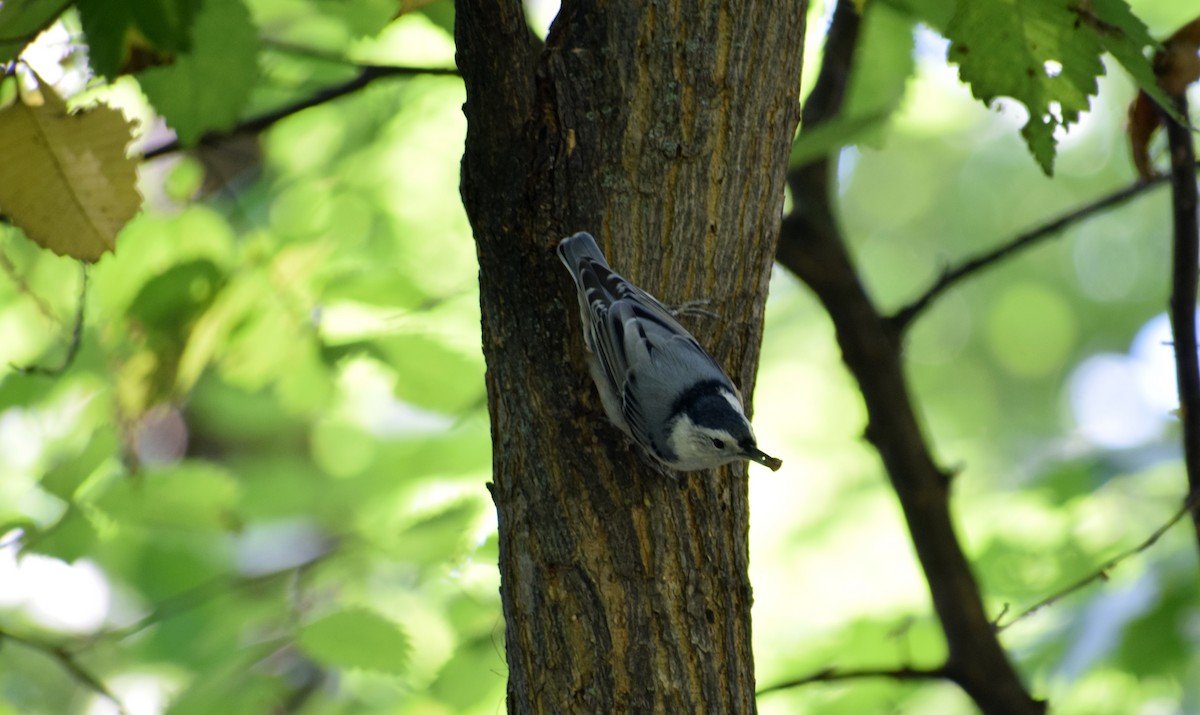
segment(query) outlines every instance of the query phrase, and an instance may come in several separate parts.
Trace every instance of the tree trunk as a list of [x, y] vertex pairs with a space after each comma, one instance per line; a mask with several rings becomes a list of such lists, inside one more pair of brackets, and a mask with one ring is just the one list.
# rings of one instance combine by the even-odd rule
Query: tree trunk
[[755, 708], [747, 553], [748, 517], [744, 466], [687, 476], [677, 483], [665, 477], [606, 420], [587, 372], [573, 286], [553, 250], [559, 238], [582, 229], [595, 233], [614, 267], [670, 305], [701, 298], [716, 317], [684, 321], [749, 396], [753, 388], [768, 280], [781, 215], [788, 154], [796, 123], [805, 2], [761, 0], [732, 5], [714, 0], [566, 2], [543, 47], [529, 32], [517, 0], [457, 0], [458, 62], [466, 83], [468, 132], [460, 185], [479, 253], [483, 340], [494, 450], [492, 495], [498, 509], [510, 712], [650, 713], [753, 712]]

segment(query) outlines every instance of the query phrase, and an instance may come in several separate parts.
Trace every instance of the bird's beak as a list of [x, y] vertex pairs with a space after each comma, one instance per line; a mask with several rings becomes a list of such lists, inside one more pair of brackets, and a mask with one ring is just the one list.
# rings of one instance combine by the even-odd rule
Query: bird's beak
[[744, 452], [743, 456], [750, 460], [763, 465], [774, 471], [778, 471], [782, 464], [782, 460], [771, 456], [760, 450], [756, 447], [751, 447]]

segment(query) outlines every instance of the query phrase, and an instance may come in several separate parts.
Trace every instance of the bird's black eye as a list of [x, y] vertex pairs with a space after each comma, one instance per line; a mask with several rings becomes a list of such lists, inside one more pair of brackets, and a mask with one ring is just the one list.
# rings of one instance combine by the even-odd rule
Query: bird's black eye
[[715, 448], [719, 450], [723, 450], [726, 446], [724, 441], [718, 438], [712, 438], [712, 444]]

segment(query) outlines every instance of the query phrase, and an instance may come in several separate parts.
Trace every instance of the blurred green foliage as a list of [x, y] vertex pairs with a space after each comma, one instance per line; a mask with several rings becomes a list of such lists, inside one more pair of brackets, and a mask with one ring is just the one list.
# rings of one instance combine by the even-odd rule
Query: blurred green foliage
[[[1144, 405], [1148, 394], [1174, 382], [1169, 344], [1136, 338], [1165, 308], [1169, 292], [1170, 206], [1165, 188], [1099, 215], [991, 269], [944, 296], [915, 325], [905, 346], [911, 383], [940, 461], [957, 469], [954, 512], [992, 613], [1003, 621], [1094, 571], [1109, 558], [1141, 542], [1175, 513], [1186, 490], [1172, 406]], [[791, 445], [790, 467], [803, 476], [796, 486], [752, 479], [752, 573], [760, 683], [767, 685], [830, 668], [936, 667], [945, 655], [912, 548], [876, 458], [860, 442], [865, 415], [820, 310], [788, 276], [780, 275], [773, 284], [755, 416], [762, 443]], [[1024, 150], [1020, 130], [1026, 117], [1002, 103], [991, 113], [973, 101], [946, 64], [947, 43], [925, 28], [915, 29], [915, 73], [883, 139], [843, 150], [839, 168], [841, 217], [868, 287], [884, 310], [896, 310], [918, 297], [943, 270], [1135, 180], [1123, 134], [1125, 108], [1135, 85], [1112, 61], [1077, 129], [1056, 132], [1059, 148], [1056, 179], [1046, 178]], [[1002, 632], [1002, 639], [1037, 696], [1049, 698], [1055, 713], [1193, 712], [1200, 707], [1200, 620], [1195, 543], [1185, 520], [1150, 549], [1113, 569], [1108, 578], [1022, 620]], [[761, 698], [762, 713], [973, 712], [975, 707], [952, 688], [879, 680], [810, 685]], [[1078, 379], [1096, 357], [1128, 365], [1128, 400], [1101, 399], [1114, 385]], [[1146, 1], [1133, 6], [1161, 38], [1191, 18], [1182, 7]], [[1149, 421], [1144, 433], [1115, 446], [1088, 427], [1101, 416], [1127, 420], [1127, 434]], [[887, 78], [892, 68], [859, 63], [851, 88]], [[819, 49], [805, 56], [807, 71], [815, 73]]]
[[[122, 700], [128, 713], [263, 713], [283, 707], [306, 712], [495, 712], [504, 688], [494, 525], [483, 486], [491, 469], [471, 240], [457, 196], [457, 168], [465, 125], [459, 80], [418, 77], [385, 81], [282, 122], [264, 137], [262, 155], [237, 156], [242, 146], [213, 147], [200, 156], [210, 181], [202, 198], [195, 160], [173, 157], [146, 164], [141, 178], [148, 208], [122, 234], [118, 251], [91, 269], [81, 353], [66, 373], [50, 378], [6, 370], [0, 378], [0, 517], [0, 630], [66, 648]], [[392, 22], [393, 3], [230, 2], [156, 3], [156, 9], [197, 13], [175, 33], [166, 16], [92, 17], [87, 2], [65, 24], [81, 22], [99, 72], [116, 74], [128, 60], [128, 47], [146, 39], [179, 58], [138, 75], [146, 96], [185, 140], [227, 127], [240, 116], [297, 99], [353, 75], [352, 60], [446, 66], [454, 48], [445, 30], [419, 13]], [[79, 267], [37, 250], [12, 228], [3, 230], [4, 277], [0, 282], [0, 362], [14, 366], [59, 363], [69, 341]], [[0, 703], [18, 713], [114, 712], [113, 707], [46, 652], [0, 637]], [[36, 567], [48, 562], [98, 566], [99, 578], [77, 586], [55, 606], [38, 588], [73, 589], [69, 583], [41, 584]], [[126, 105], [118, 84], [99, 97]], [[144, 125], [149, 146], [163, 136]]]
[[[128, 713], [494, 713], [503, 707], [505, 672], [494, 517], [485, 487], [491, 468], [473, 248], [456, 187], [465, 124], [459, 80], [418, 76], [388, 79], [290, 116], [264, 133], [256, 150], [234, 142], [146, 163], [141, 179], [148, 207], [122, 234], [116, 251], [91, 269], [81, 350], [69, 370], [55, 378], [0, 370], [0, 630], [56, 646], [120, 697]], [[907, 346], [910, 379], [940, 460], [960, 468], [953, 509], [993, 614], [1019, 612], [1144, 538], [1176, 509], [1184, 484], [1169, 407], [1157, 409], [1144, 437], [1114, 447], [1088, 428], [1092, 418], [1131, 413], [1121, 401], [1082, 411], [1080, 398], [1105, 394], [1110, 383], [1080, 383], [1081, 367], [1099, 355], [1144, 377], [1134, 338], [1166, 305], [1169, 247], [1168, 202], [1162, 190], [1092, 219], [953, 290], [915, 325]], [[937, 666], [945, 650], [900, 514], [875, 456], [861, 440], [865, 414], [819, 306], [789, 275], [773, 281], [755, 415], [761, 443], [788, 454], [779, 475], [756, 471], [751, 479], [755, 649], [763, 685], [826, 669]], [[946, 267], [1134, 179], [1120, 131], [1133, 84], [1113, 65], [1077, 126], [1059, 137], [1058, 177], [1050, 181], [1022, 146], [1020, 118], [979, 106], [946, 63], [947, 44], [916, 20], [945, 28], [951, 5], [934, 1], [876, 4], [844, 122], [796, 151], [803, 157], [840, 145], [841, 214], [864, 280], [881, 306], [895, 310], [914, 298]], [[84, 33], [96, 72], [116, 76], [147, 43], [174, 60], [144, 69], [141, 88], [183, 138], [192, 139], [356, 76], [349, 62], [447, 67], [454, 57], [445, 0], [393, 20], [394, 3], [317, 0], [156, 0], [136, 15], [99, 17], [81, 0], [63, 26]], [[1194, 543], [1182, 526], [1093, 586], [1004, 630], [1003, 641], [1037, 693], [1061, 714], [1200, 711], [1200, 604]], [[0, 226], [0, 365], [57, 365], [66, 351], [80, 286], [79, 268]], [[971, 702], [951, 684], [863, 680], [810, 686], [763, 697], [763, 713], [973, 712]], [[48, 650], [0, 637], [0, 715], [117, 712]], [[1189, 18], [1173, 2], [1144, 0], [1133, 9], [1161, 37]], [[95, 94], [145, 118], [147, 104], [121, 80]], [[818, 67], [822, 24], [813, 21], [806, 70]], [[4, 4], [31, 13], [53, 11], [38, 3]], [[147, 147], [166, 140], [146, 121]]]

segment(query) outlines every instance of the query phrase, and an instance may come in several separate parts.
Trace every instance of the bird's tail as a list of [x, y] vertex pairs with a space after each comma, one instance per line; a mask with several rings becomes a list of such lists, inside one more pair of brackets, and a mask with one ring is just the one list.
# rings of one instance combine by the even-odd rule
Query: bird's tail
[[630, 284], [621, 276], [613, 271], [593, 237], [587, 232], [579, 232], [560, 241], [557, 250], [560, 258], [570, 273], [580, 292], [580, 298], [582, 309], [605, 313], [613, 302], [640, 290]]
[[597, 262], [608, 269], [608, 264], [604, 255], [592, 235], [586, 232], [578, 232], [571, 236], [563, 239], [558, 244], [557, 251], [560, 259], [573, 275], [578, 275], [581, 268], [581, 261], [586, 258]]

